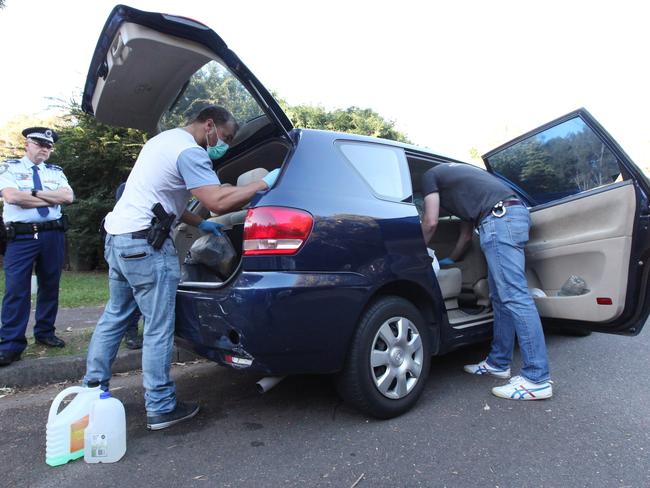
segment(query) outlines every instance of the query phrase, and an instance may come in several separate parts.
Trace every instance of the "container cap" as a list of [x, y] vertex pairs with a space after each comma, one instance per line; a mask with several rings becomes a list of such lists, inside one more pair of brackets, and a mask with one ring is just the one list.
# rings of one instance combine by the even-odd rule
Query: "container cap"
[[100, 399], [104, 399], [111, 398], [111, 395], [109, 391], [103, 391], [100, 395]]

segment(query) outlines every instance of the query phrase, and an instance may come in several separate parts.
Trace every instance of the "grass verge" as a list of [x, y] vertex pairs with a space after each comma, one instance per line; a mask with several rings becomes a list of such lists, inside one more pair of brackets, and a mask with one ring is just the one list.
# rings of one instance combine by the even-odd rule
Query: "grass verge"
[[[88, 306], [98, 306], [106, 303], [108, 299], [108, 278], [106, 272], [81, 272], [63, 271], [61, 278], [59, 293], [59, 307], [66, 308], [72, 308]], [[0, 293], [4, 295], [5, 281], [3, 278], [0, 282]]]
[[[57, 332], [57, 336], [66, 341], [66, 346], [62, 348], [54, 348], [35, 343], [34, 337], [28, 337], [28, 344], [22, 356], [25, 359], [31, 359], [47, 357], [78, 356], [86, 356], [90, 340], [94, 329], [92, 328], [87, 328], [76, 330]], [[142, 337], [143, 329], [143, 324], [141, 320], [138, 326], [138, 333]], [[120, 345], [120, 350], [127, 350], [123, 340]]]

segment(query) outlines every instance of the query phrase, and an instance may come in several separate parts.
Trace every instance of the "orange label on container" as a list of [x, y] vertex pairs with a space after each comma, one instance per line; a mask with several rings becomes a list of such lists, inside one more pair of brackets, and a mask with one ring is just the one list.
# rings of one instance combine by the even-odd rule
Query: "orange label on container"
[[89, 422], [89, 414], [80, 419], [75, 422], [71, 424], [70, 431], [70, 452], [73, 453], [80, 450], [84, 449], [84, 432]]

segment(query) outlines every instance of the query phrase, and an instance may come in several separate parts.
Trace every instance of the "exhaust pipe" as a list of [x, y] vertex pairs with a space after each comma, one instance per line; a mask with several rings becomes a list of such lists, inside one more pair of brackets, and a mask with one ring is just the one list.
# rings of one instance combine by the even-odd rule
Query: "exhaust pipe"
[[265, 377], [256, 382], [256, 388], [258, 393], [262, 394], [267, 392], [274, 387], [281, 381], [286, 377], [284, 376], [272, 376], [270, 377]]

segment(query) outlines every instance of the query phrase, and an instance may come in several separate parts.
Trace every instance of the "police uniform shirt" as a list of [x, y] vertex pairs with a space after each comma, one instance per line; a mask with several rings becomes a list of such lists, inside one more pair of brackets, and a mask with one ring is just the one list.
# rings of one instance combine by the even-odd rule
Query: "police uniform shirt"
[[143, 147], [127, 180], [124, 192], [112, 211], [105, 218], [105, 228], [107, 232], [114, 235], [134, 232], [150, 228], [153, 216], [152, 207], [157, 203], [161, 204], [167, 213], [174, 213], [179, 220], [191, 196], [191, 189], [203, 186], [220, 184], [206, 150], [199, 146], [192, 135], [184, 129], [176, 128], [161, 133], [149, 140]]
[[450, 213], [466, 221], [471, 221], [477, 226], [485, 216], [489, 214], [495, 204], [514, 195], [513, 190], [508, 187], [494, 176], [484, 170], [468, 164], [452, 163], [445, 163], [436, 166], [425, 172], [422, 178], [422, 192], [425, 197], [430, 193], [439, 192], [440, 206]]
[[[36, 165], [26, 156], [18, 160], [9, 160], [0, 164], [0, 190], [7, 188], [14, 188], [20, 191], [31, 191], [34, 187], [32, 166], [37, 166], [43, 190], [55, 190], [61, 188], [71, 188], [61, 167], [43, 162]], [[61, 219], [61, 205], [52, 205], [48, 207], [49, 211], [47, 215], [41, 216], [36, 208], [23, 208], [18, 205], [8, 203], [5, 201], [3, 207], [3, 218], [5, 222], [42, 222]]]

